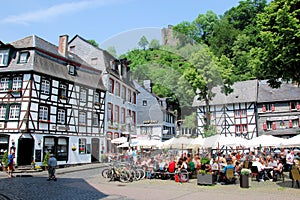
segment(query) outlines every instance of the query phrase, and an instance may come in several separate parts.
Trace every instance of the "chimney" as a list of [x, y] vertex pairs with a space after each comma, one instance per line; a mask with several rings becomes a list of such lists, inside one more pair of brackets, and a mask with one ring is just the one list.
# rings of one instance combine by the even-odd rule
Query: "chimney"
[[68, 40], [68, 35], [61, 35], [59, 38], [59, 42], [58, 51], [61, 55], [65, 57], [67, 56]]
[[145, 89], [149, 92], [152, 93], [152, 88], [151, 87], [152, 85], [151, 80], [144, 80], [143, 84]]

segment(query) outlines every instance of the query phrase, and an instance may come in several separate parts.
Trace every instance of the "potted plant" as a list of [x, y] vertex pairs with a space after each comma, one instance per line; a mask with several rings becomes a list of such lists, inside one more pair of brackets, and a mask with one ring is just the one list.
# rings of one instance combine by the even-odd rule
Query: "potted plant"
[[243, 188], [249, 188], [249, 179], [251, 172], [251, 170], [246, 168], [244, 168], [241, 170], [240, 181], [240, 187]]
[[206, 170], [200, 169], [197, 174], [197, 185], [212, 185], [216, 183], [217, 179], [217, 177], [212, 173], [214, 172], [206, 172]]
[[35, 169], [35, 163], [34, 159], [31, 163], [31, 168], [34, 169]]

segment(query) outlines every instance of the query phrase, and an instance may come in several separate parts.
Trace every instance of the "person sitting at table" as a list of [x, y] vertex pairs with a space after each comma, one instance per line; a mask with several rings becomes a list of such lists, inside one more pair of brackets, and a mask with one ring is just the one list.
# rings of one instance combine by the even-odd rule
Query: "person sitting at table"
[[258, 181], [263, 182], [265, 177], [264, 173], [264, 169], [265, 167], [262, 163], [259, 158], [256, 158], [254, 162], [253, 160], [252, 166], [256, 166], [258, 170]]
[[273, 167], [273, 168], [277, 167], [277, 161], [275, 160], [274, 159], [271, 155], [268, 162], [268, 166], [267, 164], [268, 167]]
[[273, 181], [277, 181], [278, 175], [278, 174], [282, 174], [283, 168], [283, 164], [281, 159], [279, 158], [278, 157], [276, 162], [277, 162], [276, 168], [275, 166], [271, 174], [273, 178]]
[[179, 166], [179, 171], [183, 170], [181, 169], [186, 169], [186, 171], [188, 167], [187, 158], [188, 157], [183, 157], [181, 166]]
[[232, 159], [228, 159], [227, 162], [227, 164], [221, 172], [220, 170], [220, 179], [221, 183], [226, 183], [227, 180], [226, 175], [226, 171], [229, 169], [233, 169], [234, 175], [235, 173], [235, 167], [232, 161]]

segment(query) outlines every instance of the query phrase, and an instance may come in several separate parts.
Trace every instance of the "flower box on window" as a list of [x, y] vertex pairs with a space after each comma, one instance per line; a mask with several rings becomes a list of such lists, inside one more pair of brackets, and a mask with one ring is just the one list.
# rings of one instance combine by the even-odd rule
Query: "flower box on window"
[[50, 123], [50, 120], [45, 120], [39, 119], [39, 122], [46, 123]]
[[84, 147], [80, 147], [79, 150], [80, 152], [84, 152], [85, 148]]

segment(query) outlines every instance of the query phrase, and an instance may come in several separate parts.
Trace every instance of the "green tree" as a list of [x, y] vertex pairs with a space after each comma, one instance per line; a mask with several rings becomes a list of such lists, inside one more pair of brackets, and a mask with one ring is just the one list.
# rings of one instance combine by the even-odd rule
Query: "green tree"
[[199, 38], [196, 33], [196, 28], [192, 23], [185, 21], [184, 21], [174, 26], [173, 27], [173, 35], [176, 37], [179, 42], [177, 45], [178, 47], [182, 47], [188, 44], [192, 44], [196, 41], [200, 39]]
[[139, 40], [138, 44], [143, 50], [145, 50], [149, 43], [146, 37], [144, 36], [143, 35], [140, 39], [140, 42]]
[[258, 15], [258, 19], [257, 21], [259, 32], [258, 38], [260, 42], [258, 46], [251, 49], [251, 54], [254, 58], [251, 62], [258, 78], [269, 79], [270, 86], [275, 87], [279, 87], [281, 83], [280, 79], [287, 81], [292, 80], [298, 83], [300, 82], [300, 71], [298, 66], [300, 59], [300, 44], [299, 46], [300, 38], [300, 7], [299, 0], [277, 0], [275, 1], [271, 1], [269, 5], [265, 8], [265, 12]]
[[213, 30], [214, 25], [219, 21], [218, 16], [212, 11], [207, 11], [206, 14], [199, 14], [197, 18], [192, 22], [190, 23], [191, 22], [184, 21], [180, 23], [173, 27], [173, 30], [176, 36], [176, 38], [178, 38], [180, 42], [180, 47], [190, 44], [196, 43], [198, 44], [203, 43], [208, 44], [208, 39]]
[[237, 37], [241, 32], [241, 31], [237, 29], [224, 18], [217, 22], [214, 26], [213, 32], [210, 36], [208, 40], [211, 50], [217, 57], [221, 57], [223, 55], [231, 59], [233, 56], [232, 47]]
[[150, 41], [149, 48], [152, 49], [159, 49], [160, 48], [160, 44], [159, 40], [155, 39], [153, 39]]
[[96, 47], [99, 47], [99, 44], [94, 40], [91, 39], [86, 41], [90, 42], [89, 43]]
[[198, 17], [191, 23], [196, 27], [195, 34], [196, 32], [196, 37], [198, 37], [200, 38], [195, 40], [199, 43], [203, 43], [202, 42], [208, 45], [208, 39], [210, 35], [213, 31], [213, 28], [216, 22], [217, 23], [219, 21], [218, 16], [212, 11], [207, 11], [205, 15], [203, 14], [199, 14]]
[[[224, 92], [229, 92], [230, 85], [231, 83], [229, 75], [231, 73], [232, 67], [230, 63], [229, 59], [223, 58], [219, 60], [211, 53], [208, 47], [203, 45], [201, 49], [194, 52], [189, 59], [189, 61], [193, 66], [184, 71], [183, 76], [190, 84], [194, 90], [198, 95], [199, 100], [203, 100], [205, 102], [206, 110], [204, 118], [205, 123], [204, 127], [205, 131], [209, 130], [210, 124], [210, 102], [215, 94], [212, 91], [213, 88], [220, 85], [227, 86], [222, 88], [224, 88]], [[222, 63], [225, 64], [225, 67], [217, 65]]]
[[229, 23], [233, 25], [233, 27], [237, 29], [242, 31], [244, 30], [251, 25], [254, 25], [256, 22], [256, 18], [257, 14], [264, 12], [264, 9], [267, 4], [267, 0], [243, 0], [245, 1], [240, 1], [238, 6], [232, 8], [225, 12], [223, 17], [222, 18], [226, 19]]

